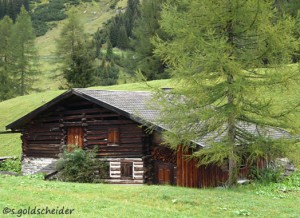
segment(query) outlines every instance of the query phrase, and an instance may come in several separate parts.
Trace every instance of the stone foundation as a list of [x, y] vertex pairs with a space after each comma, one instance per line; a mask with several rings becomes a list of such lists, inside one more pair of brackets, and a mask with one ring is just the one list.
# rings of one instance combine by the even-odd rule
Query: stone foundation
[[[144, 184], [144, 164], [142, 158], [105, 158], [104, 160], [108, 162], [109, 166], [109, 178], [104, 181], [108, 183], [127, 184]], [[40, 173], [50, 174], [56, 171], [56, 163], [58, 159], [50, 158], [42, 158], [24, 157], [22, 164], [22, 174], [25, 175]], [[121, 163], [124, 162], [132, 164], [132, 176], [129, 178], [122, 178], [121, 171]]]
[[22, 162], [22, 174], [25, 175], [40, 173], [44, 173], [47, 174], [51, 173], [55, 171], [55, 166], [58, 159], [50, 158], [40, 158], [28, 157], [24, 157], [23, 161]]

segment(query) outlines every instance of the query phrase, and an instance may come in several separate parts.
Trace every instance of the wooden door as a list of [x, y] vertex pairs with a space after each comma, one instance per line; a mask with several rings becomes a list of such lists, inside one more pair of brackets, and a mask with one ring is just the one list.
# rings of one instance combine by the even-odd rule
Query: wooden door
[[169, 184], [173, 183], [171, 181], [171, 170], [167, 168], [159, 168], [158, 173], [158, 180], [159, 184]]
[[83, 147], [83, 128], [81, 127], [70, 127], [69, 129], [68, 127], [67, 136], [67, 145], [71, 145], [69, 144], [75, 145], [81, 148]]
[[174, 183], [174, 166], [173, 164], [163, 163], [157, 163], [156, 167], [157, 171], [157, 183], [160, 184], [166, 184], [173, 185]]

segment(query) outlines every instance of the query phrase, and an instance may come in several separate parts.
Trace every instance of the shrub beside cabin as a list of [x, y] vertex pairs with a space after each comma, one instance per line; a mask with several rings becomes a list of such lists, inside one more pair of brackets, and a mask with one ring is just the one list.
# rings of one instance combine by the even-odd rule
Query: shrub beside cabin
[[[196, 167], [196, 160], [186, 160], [185, 155], [193, 151], [184, 152], [179, 145], [177, 152], [160, 145], [162, 127], [155, 124], [155, 120], [159, 115], [159, 110], [149, 109], [151, 98], [151, 92], [108, 91], [98, 90], [73, 89], [64, 93], [42, 106], [5, 127], [22, 134], [22, 174], [31, 174], [39, 172], [51, 173], [55, 171], [55, 164], [65, 145], [72, 144], [84, 149], [92, 149], [95, 145], [99, 148], [97, 154], [97, 158], [103, 158], [109, 163], [109, 177], [106, 182], [115, 183], [142, 184], [169, 184], [190, 187], [208, 187], [217, 186], [225, 183], [228, 177], [228, 168], [213, 165]], [[245, 165], [240, 168], [240, 177], [245, 178], [249, 172], [249, 167]], [[152, 133], [147, 133], [146, 129], [147, 125], [154, 125], [155, 129]], [[257, 162], [258, 166], [265, 163]]]

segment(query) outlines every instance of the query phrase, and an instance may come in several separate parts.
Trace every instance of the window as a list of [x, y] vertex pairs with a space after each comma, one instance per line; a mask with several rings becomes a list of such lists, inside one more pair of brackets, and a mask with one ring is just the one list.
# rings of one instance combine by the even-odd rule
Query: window
[[113, 146], [119, 145], [119, 129], [117, 128], [109, 128], [108, 131], [108, 145]]
[[121, 162], [121, 178], [123, 178], [132, 179], [133, 175], [133, 163], [131, 162]]

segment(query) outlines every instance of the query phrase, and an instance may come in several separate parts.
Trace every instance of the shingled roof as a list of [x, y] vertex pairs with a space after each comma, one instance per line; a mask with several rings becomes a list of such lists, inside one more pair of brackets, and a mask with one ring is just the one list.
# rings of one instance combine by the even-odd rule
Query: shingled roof
[[[72, 89], [62, 94], [45, 104], [24, 116], [10, 124], [6, 126], [6, 129], [17, 130], [36, 116], [51, 107], [57, 104], [67, 98], [74, 95], [81, 97], [96, 104], [108, 109], [116, 112], [141, 124], [153, 125], [155, 120], [160, 115], [158, 110], [151, 109], [150, 104], [152, 96], [151, 92], [147, 91], [117, 91], [97, 90], [93, 90], [83, 89], [75, 88], [77, 89]], [[163, 128], [156, 123], [155, 128]]]
[[[98, 90], [80, 89], [76, 89], [72, 89], [60, 95], [52, 100], [26, 115], [10, 124], [6, 126], [6, 129], [10, 129], [14, 131], [19, 130], [22, 126], [28, 122], [36, 116], [49, 108], [57, 104], [65, 99], [70, 97], [74, 95], [81, 97], [98, 105], [113, 111], [122, 115], [143, 125], [150, 126], [157, 130], [168, 129], [165, 125], [158, 123], [158, 119], [160, 115], [160, 111], [151, 106], [153, 95], [150, 91], [116, 91]], [[282, 130], [270, 128], [265, 133], [272, 138], [276, 139], [288, 136], [287, 132]], [[250, 124], [240, 123], [240, 127], [253, 134], [258, 134], [262, 131], [266, 131], [267, 130], [258, 129], [256, 125]], [[207, 145], [201, 140], [196, 140], [196, 143], [201, 146]]]
[[96, 102], [101, 105], [106, 104], [106, 106], [110, 106], [118, 110], [124, 114], [129, 118], [142, 122], [144, 121], [153, 123], [157, 119], [159, 115], [159, 111], [151, 108], [151, 102], [152, 96], [151, 92], [147, 91], [114, 91], [98, 90], [78, 89], [73, 90], [82, 96], [88, 99], [93, 98]]

